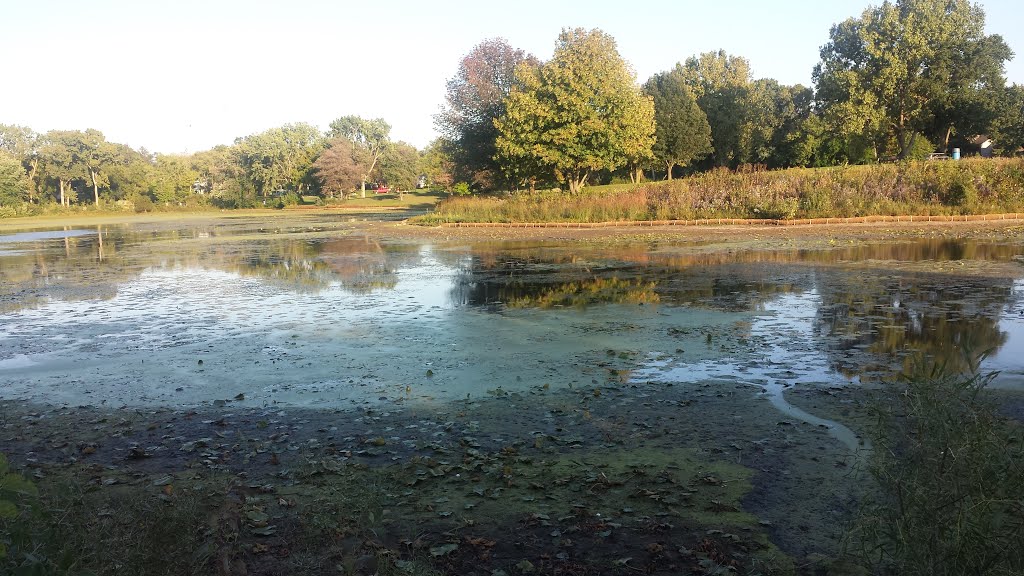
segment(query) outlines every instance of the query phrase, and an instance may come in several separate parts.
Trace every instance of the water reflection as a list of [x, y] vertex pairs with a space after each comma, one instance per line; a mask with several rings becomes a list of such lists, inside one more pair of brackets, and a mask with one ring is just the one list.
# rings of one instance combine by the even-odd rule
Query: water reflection
[[[92, 338], [134, 335], [123, 343], [126, 354], [147, 337], [154, 342], [149, 350], [244, 338], [292, 331], [311, 342], [343, 340], [371, 355], [381, 346], [382, 358], [355, 355], [348, 347], [335, 350], [335, 357], [371, 367], [416, 349], [415, 365], [387, 369], [395, 381], [422, 374], [432, 362], [450, 362], [468, 387], [495, 366], [497, 379], [552, 342], [582, 357], [590, 350], [630, 350], [686, 366], [690, 375], [751, 371], [768, 356], [764, 378], [786, 367], [815, 380], [891, 377], [926, 364], [945, 363], [949, 370], [964, 370], [984, 352], [996, 351], [997, 367], [1024, 376], [1024, 319], [1019, 312], [1023, 291], [1010, 275], [927, 273], [921, 268], [944, 262], [1012, 262], [1023, 252], [1019, 245], [938, 239], [806, 249], [713, 251], [700, 243], [649, 242], [596, 244], [517, 242], [441, 247], [384, 243], [357, 230], [296, 224], [274, 228], [263, 221], [241, 221], [228, 226], [184, 226], [178, 229], [103, 227], [0, 236], [0, 316], [11, 327], [7, 341], [0, 326], [0, 367], [20, 366], [61, 338], [77, 339], [86, 354]], [[64, 325], [69, 316], [108, 328], [76, 335]], [[317, 373], [306, 365], [289, 378], [332, 380], [330, 365]], [[561, 381], [590, 381], [585, 368], [562, 368]], [[288, 349], [280, 342], [262, 344], [246, 341], [247, 351]], [[470, 351], [485, 339], [495, 348], [486, 359]], [[145, 334], [149, 330], [181, 334], [181, 341]], [[696, 370], [696, 341], [708, 366]], [[570, 357], [553, 349], [549, 364]], [[703, 344], [704, 335], [715, 333], [715, 346]]]
[[1000, 318], [1014, 296], [1012, 279], [943, 276], [922, 274], [912, 275], [869, 276], [848, 274], [821, 284], [822, 301], [818, 309], [817, 334], [823, 342], [836, 370], [850, 376], [895, 371], [906, 374], [918, 373], [923, 367], [940, 366], [952, 373], [965, 372], [984, 356], [997, 351], [1008, 341], [1008, 335], [1000, 326]]

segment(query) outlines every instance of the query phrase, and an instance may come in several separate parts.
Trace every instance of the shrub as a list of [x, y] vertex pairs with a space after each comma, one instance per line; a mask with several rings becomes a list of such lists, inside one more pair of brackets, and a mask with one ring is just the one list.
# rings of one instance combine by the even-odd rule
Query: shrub
[[984, 394], [992, 376], [951, 376], [934, 373], [926, 377], [911, 379], [890, 393], [878, 411], [879, 419], [874, 434], [874, 451], [868, 472], [877, 485], [874, 495], [866, 500], [855, 534], [863, 559], [876, 573], [910, 575], [1020, 574], [1024, 569], [1024, 439], [1020, 425], [999, 416], [994, 403]]
[[154, 210], [155, 206], [152, 200], [149, 196], [142, 194], [135, 194], [130, 199], [134, 207], [136, 213], [150, 212]]

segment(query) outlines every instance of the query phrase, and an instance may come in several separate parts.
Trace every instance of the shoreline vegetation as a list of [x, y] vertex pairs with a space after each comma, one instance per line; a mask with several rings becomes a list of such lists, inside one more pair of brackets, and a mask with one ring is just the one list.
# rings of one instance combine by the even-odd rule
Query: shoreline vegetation
[[720, 170], [667, 181], [592, 186], [572, 195], [556, 189], [485, 195], [458, 196], [434, 191], [408, 192], [402, 198], [378, 197], [335, 204], [292, 205], [282, 208], [222, 209], [211, 206], [174, 206], [140, 215], [130, 208], [107, 205], [59, 208], [43, 213], [0, 218], [0, 227], [11, 228], [26, 224], [65, 223], [70, 218], [100, 219], [127, 216], [160, 219], [214, 215], [233, 217], [342, 212], [416, 212], [406, 222], [423, 227], [497, 227], [578, 228], [724, 226], [776, 226], [1024, 220], [1024, 159], [974, 159], [955, 161], [916, 161], [888, 164], [746, 172]]
[[571, 223], [612, 226], [618, 223], [657, 224], [717, 223], [722, 224], [823, 224], [861, 222], [917, 221], [924, 216], [946, 221], [986, 219], [985, 215], [1013, 215], [1014, 220], [1024, 208], [1024, 159], [968, 159], [959, 161], [928, 161], [827, 168], [803, 168], [747, 173], [720, 170], [669, 181], [650, 182], [629, 186], [592, 187], [568, 196], [557, 190], [518, 193], [504, 196], [450, 197], [438, 203], [434, 212], [413, 218], [410, 222], [423, 225], [490, 223]]

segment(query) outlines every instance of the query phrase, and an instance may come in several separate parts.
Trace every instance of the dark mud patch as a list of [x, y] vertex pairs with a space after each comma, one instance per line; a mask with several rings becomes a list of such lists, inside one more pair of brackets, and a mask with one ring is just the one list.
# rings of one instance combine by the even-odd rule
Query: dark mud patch
[[393, 403], [365, 410], [252, 409], [224, 406], [199, 410], [146, 410], [52, 407], [5, 402], [1, 406], [0, 450], [44, 489], [71, 480], [98, 494], [117, 493], [121, 499], [163, 499], [168, 507], [185, 494], [205, 494], [205, 517], [233, 517], [234, 539], [209, 535], [209, 562], [243, 563], [248, 574], [325, 573], [315, 566], [352, 567], [348, 573], [373, 573], [370, 564], [386, 563], [394, 567], [430, 566], [445, 573], [651, 574], [706, 573], [731, 569], [744, 573], [793, 573], [816, 555], [837, 555], [844, 525], [851, 517], [857, 492], [845, 449], [820, 428], [784, 418], [756, 391], [742, 384], [707, 383], [703, 385], [619, 384], [555, 392], [544, 388], [428, 407]]

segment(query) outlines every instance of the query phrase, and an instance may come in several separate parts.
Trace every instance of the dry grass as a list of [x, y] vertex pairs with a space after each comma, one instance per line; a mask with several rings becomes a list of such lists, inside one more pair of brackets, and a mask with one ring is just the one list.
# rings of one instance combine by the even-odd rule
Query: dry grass
[[591, 187], [574, 196], [557, 191], [515, 194], [505, 197], [450, 198], [439, 203], [434, 213], [416, 219], [417, 223], [432, 224], [455, 222], [596, 222], [738, 218], [773, 219], [852, 217], [879, 215], [958, 215], [1024, 211], [1024, 159], [975, 159], [956, 162], [925, 162], [743, 173], [720, 170], [668, 182], [655, 182], [633, 186]]

